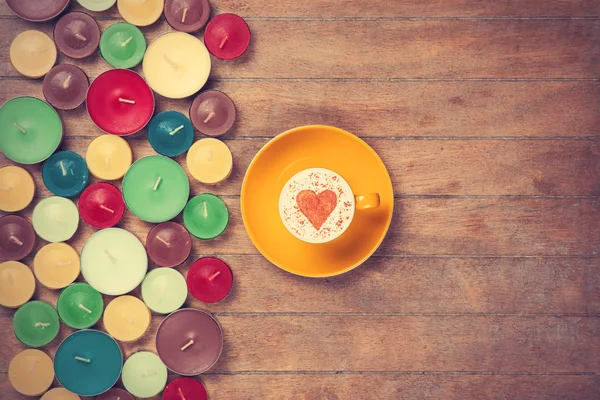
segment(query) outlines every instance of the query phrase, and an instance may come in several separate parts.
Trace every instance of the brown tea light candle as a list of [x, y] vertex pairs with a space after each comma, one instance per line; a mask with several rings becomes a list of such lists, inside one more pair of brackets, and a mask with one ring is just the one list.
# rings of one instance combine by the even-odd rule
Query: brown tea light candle
[[221, 91], [211, 90], [199, 94], [193, 102], [190, 109], [190, 118], [195, 128], [200, 132], [206, 135], [215, 137], [223, 135], [231, 129], [236, 119], [236, 108], [231, 98]]
[[47, 21], [56, 17], [68, 7], [70, 0], [6, 0], [7, 6], [19, 17], [25, 20], [33, 22], [40, 22]]
[[210, 16], [210, 5], [208, 0], [166, 0], [165, 3], [164, 13], [167, 21], [171, 27], [176, 30], [189, 33], [193, 33], [202, 29], [206, 24]]
[[85, 101], [89, 84], [89, 80], [84, 71], [77, 67], [69, 64], [61, 64], [52, 68], [43, 81], [43, 93], [48, 103], [58, 109], [65, 110], [71, 110], [77, 108]]
[[188, 257], [191, 251], [192, 243], [190, 235], [186, 229], [180, 224], [173, 222], [165, 222], [157, 225], [149, 231], [146, 241], [146, 247], [149, 257], [158, 265], [164, 267], [173, 267], [182, 264]]
[[81, 12], [72, 12], [64, 16], [58, 21], [54, 30], [54, 39], [59, 50], [67, 56], [72, 58], [79, 59], [87, 57], [95, 53], [99, 45], [100, 39], [100, 30], [98, 25], [94, 19], [88, 14]]
[[20, 260], [28, 256], [31, 252], [35, 244], [36, 238], [35, 232], [30, 222], [21, 216], [13, 215], [10, 215], [0, 218], [0, 259], [8, 260], [12, 261], [16, 260]]

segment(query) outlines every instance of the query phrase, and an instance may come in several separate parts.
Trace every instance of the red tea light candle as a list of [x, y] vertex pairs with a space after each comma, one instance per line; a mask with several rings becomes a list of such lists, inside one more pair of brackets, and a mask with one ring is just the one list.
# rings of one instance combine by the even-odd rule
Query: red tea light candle
[[211, 54], [223, 60], [230, 60], [237, 59], [245, 53], [249, 46], [251, 35], [249, 27], [245, 20], [237, 15], [228, 13], [226, 14], [221, 14], [212, 19], [207, 26], [204, 37], [205, 44]]
[[202, 133], [209, 136], [216, 137], [223, 135], [231, 129], [236, 119], [236, 108], [231, 98], [222, 92], [214, 90], [209, 90], [198, 95], [193, 102], [189, 112], [192, 123], [197, 130]]
[[162, 400], [207, 400], [208, 396], [204, 385], [198, 380], [191, 378], [178, 378], [167, 385], [162, 395]]
[[232, 288], [233, 278], [232, 271], [226, 263], [219, 259], [212, 257], [207, 257], [197, 260], [190, 268], [186, 278], [189, 292], [197, 299], [206, 303], [215, 303], [225, 298]]
[[35, 232], [30, 222], [21, 216], [13, 215], [10, 215], [0, 218], [0, 259], [12, 261], [20, 260], [28, 256], [32, 251], [36, 241], [36, 237]]
[[56, 17], [64, 11], [68, 6], [71, 0], [6, 0], [7, 6], [19, 17], [25, 20], [33, 22], [40, 22], [47, 21]]
[[189, 33], [193, 33], [202, 29], [208, 21], [210, 14], [210, 5], [208, 0], [166, 0], [165, 3], [164, 13], [167, 21], [171, 27], [176, 30]]
[[57, 23], [54, 30], [54, 39], [59, 50], [69, 57], [76, 59], [80, 59], [90, 56], [95, 53], [99, 45], [100, 39], [100, 28], [94, 19], [87, 14], [80, 12], [75, 12], [64, 15]]
[[84, 71], [75, 66], [67, 64], [61, 64], [52, 68], [43, 80], [43, 93], [48, 103], [58, 109], [65, 110], [72, 110], [82, 105], [86, 98], [87, 92], [89, 85], [89, 80]]
[[88, 112], [92, 120], [99, 128], [108, 133], [121, 136], [133, 134], [146, 126], [152, 117], [155, 106], [155, 100], [152, 91], [144, 79], [135, 72], [124, 69], [113, 69], [103, 73], [95, 79], [88, 90], [87, 99]]
[[113, 227], [120, 221], [124, 213], [125, 205], [121, 192], [113, 185], [106, 183], [98, 183], [91, 185], [82, 192], [78, 205], [79, 211], [83, 220], [94, 228], [100, 229]]
[[191, 238], [189, 232], [180, 224], [173, 222], [165, 222], [157, 225], [149, 231], [146, 241], [146, 246], [147, 252], [152, 261], [158, 265], [164, 267], [174, 267], [183, 263], [189, 256], [192, 246]]

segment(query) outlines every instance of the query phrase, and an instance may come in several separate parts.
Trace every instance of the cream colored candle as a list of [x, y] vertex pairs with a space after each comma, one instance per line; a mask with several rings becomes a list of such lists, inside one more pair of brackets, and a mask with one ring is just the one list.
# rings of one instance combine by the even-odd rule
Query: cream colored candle
[[226, 179], [231, 173], [233, 164], [232, 153], [226, 144], [218, 139], [210, 138], [206, 138], [198, 141], [189, 149], [186, 160], [187, 166], [190, 173], [196, 180], [206, 184], [216, 184]]
[[40, 400], [80, 400], [80, 397], [64, 388], [60, 387], [49, 390], [43, 395]]
[[103, 322], [106, 330], [112, 337], [120, 341], [127, 342], [133, 341], [139, 339], [146, 331], [150, 325], [151, 317], [151, 313], [147, 306], [139, 299], [133, 296], [125, 295], [113, 299], [107, 306], [104, 312]]
[[47, 354], [37, 349], [26, 349], [15, 356], [9, 364], [8, 373], [9, 380], [14, 389], [21, 394], [28, 396], [39, 396], [48, 390], [52, 383], [54, 378], [53, 362]]
[[90, 172], [98, 178], [106, 180], [116, 180], [123, 177], [131, 165], [132, 161], [132, 151], [130, 146], [126, 140], [118, 136], [107, 134], [98, 137], [91, 141], [88, 147], [86, 155], [86, 161]]
[[164, 8], [164, 0], [118, 0], [117, 3], [118, 11], [125, 21], [137, 26], [146, 26], [150, 25], [158, 20], [162, 13]]
[[34, 293], [35, 289], [35, 279], [29, 267], [17, 261], [8, 261], [0, 264], [0, 305], [10, 308], [18, 308], [30, 300]]
[[18, 72], [27, 77], [34, 78], [42, 78], [54, 65], [57, 58], [57, 50], [54, 42], [49, 36], [42, 32], [35, 30], [28, 30], [16, 36], [11, 45], [9, 55], [11, 64]]
[[75, 249], [66, 243], [62, 242], [52, 243], [46, 245], [40, 249], [34, 258], [33, 263], [33, 267], [35, 275], [41, 284], [51, 289], [60, 289], [65, 287], [74, 282], [80, 272], [80, 261], [79, 256]]
[[33, 198], [35, 190], [34, 182], [32, 176], [24, 169], [15, 165], [11, 165], [0, 168], [0, 210], [7, 212], [15, 212], [25, 209], [31, 202]]

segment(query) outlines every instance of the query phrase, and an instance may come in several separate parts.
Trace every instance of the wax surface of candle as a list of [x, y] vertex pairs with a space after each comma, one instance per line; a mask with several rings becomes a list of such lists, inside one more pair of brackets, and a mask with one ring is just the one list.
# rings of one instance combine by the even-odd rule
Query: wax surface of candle
[[218, 15], [210, 21], [206, 28], [204, 38], [206, 46], [212, 55], [224, 60], [232, 60], [238, 58], [244, 54], [249, 46], [251, 35], [248, 25], [243, 18], [231, 13], [227, 13]]
[[174, 157], [188, 151], [194, 140], [194, 129], [191, 122], [186, 116], [179, 112], [175, 111], [166, 111], [154, 116], [148, 127], [148, 140], [156, 152], [162, 155], [170, 157]]
[[34, 230], [30, 222], [24, 218], [16, 215], [8, 215], [0, 218], [0, 258], [12, 261], [20, 260], [28, 256], [35, 246], [36, 238]]
[[199, 380], [191, 378], [177, 378], [168, 384], [165, 389], [162, 396], [162, 400], [208, 400], [208, 395], [203, 385]]
[[95, 79], [88, 90], [87, 103], [88, 112], [93, 122], [101, 129], [108, 133], [124, 136], [132, 134], [143, 128], [150, 120], [154, 111], [155, 101], [154, 96], [150, 88], [141, 76], [132, 71], [124, 69], [113, 69], [103, 73]]
[[121, 351], [115, 340], [105, 333], [95, 330], [79, 330], [67, 337], [59, 346], [54, 357], [54, 367], [56, 376], [60, 384], [68, 390], [81, 396], [95, 396], [106, 391], [114, 385], [118, 379], [121, 372], [123, 360]]
[[208, 303], [218, 302], [227, 296], [231, 289], [233, 281], [232, 271], [226, 263], [219, 259], [212, 257], [204, 257], [193, 263], [188, 272], [186, 280], [189, 291], [194, 297], [203, 302]]
[[120, 191], [114, 186], [107, 183], [101, 182], [92, 185], [85, 189], [81, 195], [78, 205], [79, 210], [83, 220], [90, 225], [98, 229], [111, 227], [117, 224], [121, 219], [124, 213], [125, 208], [125, 204]]
[[40, 400], [80, 400], [80, 397], [64, 388], [53, 388], [42, 396]]
[[31, 270], [24, 264], [14, 261], [0, 262], [0, 305], [10, 308], [16, 308], [21, 306], [31, 299], [35, 290], [35, 279]]
[[157, 352], [161, 359], [170, 370], [181, 375], [197, 375], [210, 369], [217, 361], [221, 354], [223, 346], [223, 338], [220, 326], [210, 314], [197, 309], [183, 309], [175, 312], [166, 317], [159, 327], [156, 336], [156, 346]]
[[51, 289], [61, 289], [71, 284], [78, 276], [80, 272], [80, 265], [79, 256], [73, 247], [65, 242], [47, 244], [38, 251], [33, 260], [33, 268], [36, 276], [41, 284]]
[[14, 212], [22, 210], [30, 204], [33, 198], [35, 190], [35, 186], [31, 174], [21, 167], [11, 165], [0, 167], [0, 210], [7, 212]]
[[45, 352], [35, 349], [26, 349], [17, 354], [11, 361], [8, 368], [8, 378], [13, 388], [18, 392], [27, 396], [38, 396], [45, 392], [51, 385], [54, 378], [53, 361]]
[[192, 35], [181, 32], [171, 32], [160, 36], [151, 43], [146, 52], [143, 62], [143, 73], [151, 88], [156, 92], [164, 97], [177, 99], [191, 96], [202, 88], [206, 82], [210, 73], [211, 67], [210, 55], [202, 42]]
[[119, 22], [110, 26], [103, 32], [100, 43], [100, 53], [106, 62], [117, 68], [133, 68], [141, 62], [144, 56], [146, 49], [146, 39], [140, 29], [131, 24], [123, 22]]
[[137, 26], [146, 26], [150, 25], [158, 20], [162, 13], [164, 5], [164, 0], [117, 0], [117, 6], [120, 14], [125, 21]]
[[80, 5], [88, 10], [98, 12], [105, 11], [111, 8], [116, 2], [116, 0], [76, 0]]
[[81, 252], [81, 268], [83, 277], [90, 285], [101, 293], [114, 296], [128, 293], [141, 283], [147, 272], [148, 262], [145, 249], [141, 242], [131, 233], [121, 228], [109, 228], [98, 231], [87, 240]]
[[209, 90], [201, 93], [194, 100], [190, 108], [190, 117], [195, 128], [203, 134], [214, 137], [223, 135], [231, 129], [236, 119], [236, 111], [234, 103], [229, 96], [222, 92], [214, 90]]
[[124, 363], [122, 376], [123, 384], [126, 390], [135, 396], [142, 398], [148, 398], [157, 395], [164, 389], [167, 379], [167, 368], [156, 354], [145, 351], [140, 351], [130, 356]]
[[135, 398], [129, 393], [123, 389], [117, 388], [111, 388], [111, 389], [104, 393], [96, 397], [96, 400], [135, 400]]
[[80, 106], [85, 100], [89, 84], [89, 80], [86, 74], [79, 68], [69, 64], [59, 64], [51, 69], [48, 74], [44, 77], [43, 86], [43, 93], [46, 101], [56, 108], [63, 110], [71, 110]]
[[75, 233], [78, 227], [79, 221], [79, 215], [77, 207], [72, 201], [64, 197], [52, 196], [41, 200], [36, 206], [33, 211], [32, 222], [35, 232], [43, 239], [49, 242], [60, 242], [69, 240]]
[[178, 215], [184, 208], [189, 196], [189, 182], [185, 172], [178, 163], [169, 158], [162, 156], [147, 156], [136, 161], [127, 172], [123, 180], [122, 189], [125, 202], [128, 208], [139, 218], [145, 221], [157, 223], [167, 221]]
[[229, 212], [224, 202], [218, 197], [209, 193], [205, 193], [194, 197], [189, 201], [184, 210], [183, 215], [184, 224], [190, 233], [194, 236], [199, 239], [207, 240], [212, 239], [222, 234], [228, 225], [229, 219]]
[[57, 196], [68, 197], [73, 197], [79, 194], [87, 185], [89, 177], [89, 172], [86, 164], [83, 158], [76, 153], [69, 151], [59, 151], [50, 156], [44, 163], [42, 170], [42, 178], [47, 189]]
[[13, 325], [15, 336], [24, 344], [30, 347], [40, 347], [48, 344], [55, 339], [59, 331], [59, 321], [57, 312], [50, 304], [40, 301], [31, 301], [26, 303], [16, 311], [13, 320]]
[[14, 68], [21, 74], [30, 78], [39, 78], [44, 76], [55, 64], [57, 57], [57, 52], [55, 44], [49, 36], [42, 32], [35, 30], [29, 30], [19, 34], [12, 42], [9, 51], [10, 61]]
[[175, 222], [169, 221], [157, 225], [150, 230], [146, 239], [146, 248], [149, 256], [157, 265], [165, 267], [173, 267], [182, 264], [188, 257], [191, 251], [192, 243], [190, 235], [186, 229], [181, 225]]
[[64, 11], [68, 6], [71, 0], [6, 0], [6, 3], [11, 10], [18, 16], [23, 19], [34, 22], [40, 22], [49, 20], [54, 18]]
[[131, 148], [125, 139], [112, 135], [101, 135], [90, 142], [86, 154], [86, 160], [90, 172], [98, 178], [106, 180], [115, 180], [123, 177], [131, 165], [132, 161], [132, 152]]
[[193, 33], [202, 29], [207, 22], [210, 16], [210, 5], [208, 0], [166, 0], [164, 11], [167, 22], [176, 30], [189, 33]]
[[211, 138], [205, 138], [194, 143], [188, 152], [186, 159], [186, 164], [191, 175], [200, 182], [207, 184], [216, 184], [221, 182], [229, 177], [232, 171], [233, 165], [233, 159], [231, 151], [225, 143], [217, 139]]
[[63, 16], [57, 23], [54, 30], [54, 39], [59, 50], [67, 56], [72, 58], [79, 59], [90, 56], [95, 53], [98, 47], [100, 39], [100, 28], [94, 19], [87, 14], [80, 12], [73, 12]]
[[101, 317], [104, 309], [102, 295], [86, 283], [78, 282], [66, 287], [61, 293], [58, 298], [57, 305], [57, 309], [59, 317], [66, 325], [76, 329], [83, 329], [88, 328], [96, 324]]
[[143, 301], [133, 296], [127, 295], [115, 298], [106, 307], [103, 318], [104, 327], [111, 336], [120, 341], [125, 342], [129, 342], [139, 339], [147, 330], [151, 321], [151, 315], [150, 311]]
[[63, 131], [62, 123], [56, 111], [46, 103], [36, 98], [30, 97], [17, 97], [6, 102], [0, 109], [0, 145], [0, 149], [9, 159], [22, 164], [31, 164], [38, 163], [48, 158], [57, 148], [61, 142]]
[[188, 293], [185, 278], [176, 270], [169, 268], [156, 268], [149, 272], [142, 283], [142, 297], [149, 309], [157, 313], [164, 314], [170, 313], [180, 308], [185, 302]]

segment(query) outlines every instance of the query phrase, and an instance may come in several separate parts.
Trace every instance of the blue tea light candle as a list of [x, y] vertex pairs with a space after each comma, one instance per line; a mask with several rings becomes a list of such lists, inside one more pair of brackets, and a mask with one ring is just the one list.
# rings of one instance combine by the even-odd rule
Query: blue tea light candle
[[56, 377], [61, 385], [71, 392], [81, 396], [96, 396], [110, 389], [117, 381], [121, 373], [123, 362], [123, 355], [116, 341], [107, 334], [97, 330], [80, 330], [67, 337], [59, 346], [54, 357], [54, 368]]
[[82, 157], [71, 151], [58, 151], [46, 160], [42, 168], [42, 178], [45, 185], [49, 191], [56, 195], [64, 197], [73, 197], [81, 193], [88, 183], [89, 177], [89, 171], [86, 163]]
[[194, 129], [190, 120], [182, 113], [175, 111], [166, 111], [158, 114], [151, 120], [148, 129], [148, 138], [151, 145], [157, 153], [165, 156], [172, 157], [185, 153], [192, 145], [194, 138]]

